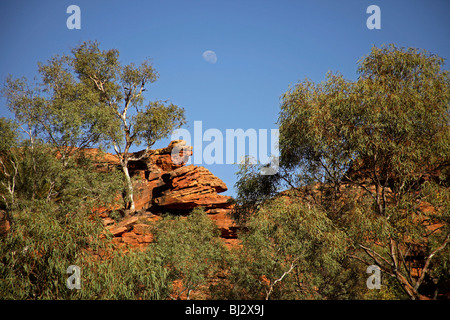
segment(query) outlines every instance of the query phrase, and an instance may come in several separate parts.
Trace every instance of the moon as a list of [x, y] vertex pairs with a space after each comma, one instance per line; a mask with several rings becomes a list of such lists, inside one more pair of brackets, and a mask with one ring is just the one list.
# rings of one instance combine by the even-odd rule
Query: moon
[[208, 51], [203, 52], [202, 56], [205, 61], [209, 63], [214, 64], [217, 62], [217, 56], [215, 52], [211, 50], [206, 50]]

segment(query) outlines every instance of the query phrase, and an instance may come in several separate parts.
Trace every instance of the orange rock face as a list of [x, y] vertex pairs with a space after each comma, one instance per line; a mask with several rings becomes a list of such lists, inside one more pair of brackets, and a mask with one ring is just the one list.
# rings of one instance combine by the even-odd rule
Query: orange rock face
[[[218, 194], [227, 190], [226, 184], [204, 167], [192, 165], [184, 165], [192, 154], [192, 147], [186, 146], [184, 140], [175, 140], [170, 143], [168, 147], [156, 150], [142, 151], [130, 154], [129, 172], [131, 176], [135, 178], [134, 189], [135, 209], [140, 212], [140, 216], [145, 215], [144, 220], [154, 220], [160, 213], [187, 214], [196, 207], [203, 207], [220, 229], [222, 236], [227, 243], [237, 238], [236, 229], [233, 220], [226, 214], [232, 209], [232, 197]], [[118, 223], [108, 217], [103, 218], [104, 225], [115, 238], [114, 243], [123, 243], [135, 246], [141, 246], [152, 241], [152, 236], [149, 231], [149, 225], [138, 222], [137, 216], [126, 218]], [[105, 163], [98, 163], [99, 168], [111, 168], [120, 166], [117, 157], [111, 154], [104, 154]], [[176, 153], [175, 164], [172, 158], [172, 153]]]
[[185, 212], [199, 206], [203, 207], [207, 209], [214, 208], [224, 208], [230, 206], [231, 197], [227, 196], [219, 195], [218, 192], [222, 192], [227, 190], [226, 185], [218, 178], [205, 168], [192, 165], [176, 169], [160, 176], [158, 182], [153, 190], [153, 196], [152, 203], [154, 210], [161, 212], [166, 211]]

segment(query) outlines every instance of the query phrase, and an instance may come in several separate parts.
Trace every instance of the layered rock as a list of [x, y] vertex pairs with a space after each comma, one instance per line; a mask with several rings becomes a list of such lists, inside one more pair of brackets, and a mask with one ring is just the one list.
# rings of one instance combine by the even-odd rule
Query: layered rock
[[[203, 207], [217, 225], [227, 242], [236, 239], [236, 228], [228, 213], [232, 207], [232, 197], [218, 194], [227, 190], [226, 184], [204, 167], [192, 165], [184, 166], [192, 153], [192, 147], [186, 145], [184, 140], [175, 140], [170, 143], [168, 147], [155, 150], [146, 150], [129, 154], [130, 159], [129, 166], [130, 175], [134, 178], [134, 191], [135, 208], [143, 219], [154, 220], [160, 213], [187, 214], [196, 207]], [[138, 221], [136, 216], [127, 218], [118, 223], [106, 216], [102, 218], [105, 225], [115, 238], [116, 243], [126, 243], [138, 246], [152, 241], [152, 237], [143, 225]], [[107, 153], [103, 158], [106, 163], [98, 163], [98, 167], [111, 169], [119, 166], [118, 157]]]
[[227, 190], [226, 185], [218, 178], [205, 168], [192, 165], [176, 169], [160, 176], [152, 194], [152, 210], [159, 212], [167, 211], [184, 213], [200, 206], [206, 209], [221, 208], [226, 208], [230, 206], [231, 197], [217, 194]]
[[[209, 209], [230, 207], [231, 197], [217, 194], [227, 190], [227, 187], [223, 181], [214, 175], [206, 168], [194, 165], [184, 166], [184, 164], [192, 154], [192, 147], [186, 146], [184, 140], [176, 140], [171, 142], [169, 146], [165, 148], [155, 150], [151, 150], [146, 153], [138, 152], [131, 155], [131, 159], [140, 159], [135, 161], [130, 161], [130, 171], [132, 176], [137, 176], [138, 178], [135, 184], [135, 204], [136, 210], [148, 210], [155, 213], [169, 212], [174, 213], [186, 213], [199, 206]], [[182, 160], [181, 163], [174, 163], [172, 159], [172, 152], [175, 147], [178, 154], [176, 160]]]
[[157, 221], [160, 217], [148, 213], [146, 214], [142, 214], [138, 216], [133, 216], [127, 217], [117, 223], [113, 220], [106, 216], [102, 217], [107, 231], [113, 236], [113, 242], [118, 245], [128, 245], [134, 247], [144, 247], [153, 241], [153, 236], [151, 232], [151, 223]]

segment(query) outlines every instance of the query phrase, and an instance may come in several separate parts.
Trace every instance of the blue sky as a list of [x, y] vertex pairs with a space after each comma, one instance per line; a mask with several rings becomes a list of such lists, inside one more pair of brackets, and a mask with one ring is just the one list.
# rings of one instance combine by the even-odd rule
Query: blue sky
[[[249, 1], [243, 0], [121, 1], [17, 1], [1, 0], [0, 5], [0, 80], [2, 84], [8, 74], [31, 79], [36, 75], [38, 61], [45, 61], [56, 53], [67, 53], [84, 40], [99, 40], [102, 49], [118, 48], [123, 63], [134, 62], [138, 64], [146, 58], [151, 58], [156, 69], [160, 74], [159, 80], [148, 88], [146, 99], [168, 99], [173, 103], [185, 108], [188, 122], [187, 129], [193, 133], [193, 122], [201, 119], [204, 131], [209, 128], [220, 129], [225, 136], [225, 129], [275, 129], [281, 95], [291, 86], [307, 77], [316, 82], [323, 80], [327, 71], [339, 71], [348, 79], [356, 80], [357, 61], [369, 52], [373, 45], [379, 46], [384, 43], [394, 43], [399, 46], [423, 48], [446, 59], [450, 58], [450, 0], [408, 0], [400, 1], [360, 0], [295, 0]], [[236, 165], [214, 164], [205, 166], [226, 183], [229, 189], [225, 194], [234, 195]], [[73, 3], [81, 8], [81, 30], [70, 30], [66, 27], [67, 7]], [[370, 30], [366, 27], [367, 7], [374, 4], [381, 8], [381, 30]], [[201, 53], [212, 49], [217, 55], [217, 62], [213, 64], [204, 60]], [[0, 97], [0, 116], [9, 116], [4, 99]], [[156, 143], [155, 148], [167, 146], [168, 139]]]

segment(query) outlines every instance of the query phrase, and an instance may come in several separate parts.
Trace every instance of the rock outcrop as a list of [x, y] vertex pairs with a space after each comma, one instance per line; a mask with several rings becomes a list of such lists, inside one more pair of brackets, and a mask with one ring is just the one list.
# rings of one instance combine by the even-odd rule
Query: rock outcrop
[[192, 209], [200, 206], [206, 209], [222, 208], [226, 208], [230, 206], [231, 197], [217, 194], [227, 190], [227, 188], [223, 181], [213, 175], [210, 171], [203, 167], [190, 165], [188, 166], [179, 168], [167, 173], [161, 175], [158, 179], [156, 186], [152, 191], [152, 209], [157, 212], [162, 212], [166, 211], [183, 213]]
[[[170, 143], [168, 147], [155, 150], [145, 150], [130, 154], [129, 172], [134, 181], [134, 193], [135, 207], [138, 213], [134, 216], [128, 217], [117, 223], [105, 213], [101, 215], [106, 228], [112, 233], [115, 243], [125, 243], [136, 246], [142, 246], [152, 241], [152, 236], [149, 231], [148, 221], [156, 221], [161, 213], [182, 214], [187, 214], [196, 207], [203, 207], [221, 231], [222, 236], [228, 244], [237, 238], [236, 228], [228, 213], [232, 207], [232, 197], [218, 194], [227, 190], [226, 184], [204, 167], [192, 165], [185, 165], [192, 153], [192, 147], [186, 145], [184, 140], [175, 140]], [[105, 154], [102, 158], [104, 162], [96, 164], [99, 169], [107, 168], [109, 170], [119, 166], [119, 160], [115, 155]]]

